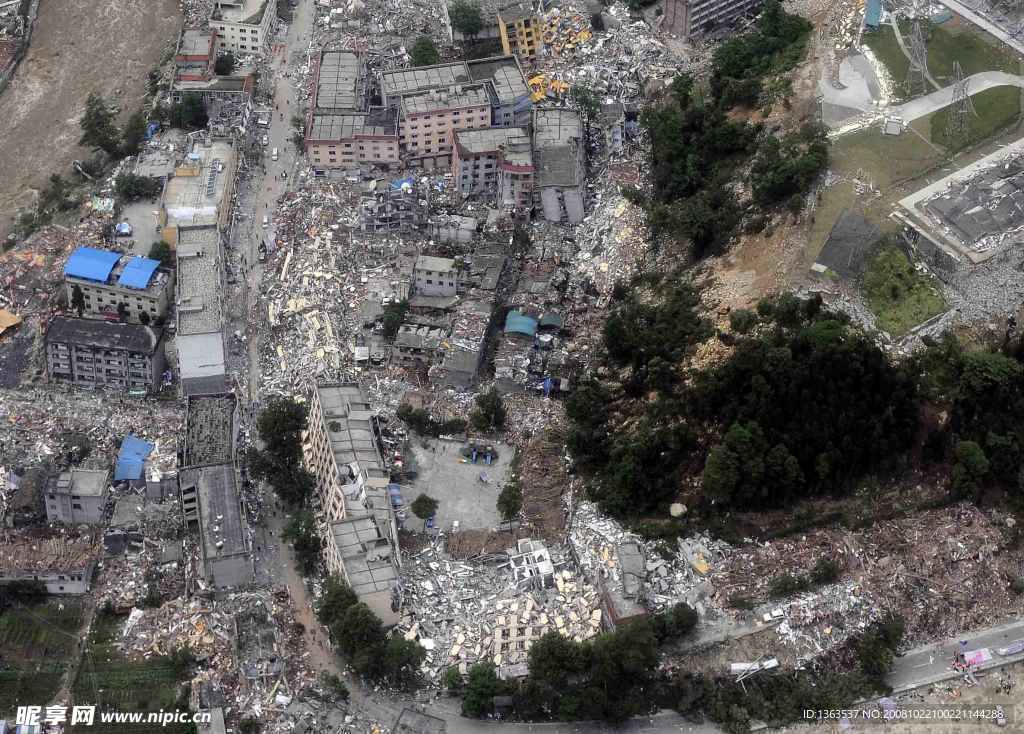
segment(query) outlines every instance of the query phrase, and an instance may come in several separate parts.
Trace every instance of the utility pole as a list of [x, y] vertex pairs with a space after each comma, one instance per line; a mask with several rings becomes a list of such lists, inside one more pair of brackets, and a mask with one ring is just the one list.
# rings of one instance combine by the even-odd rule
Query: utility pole
[[914, 96], [920, 87], [921, 94], [928, 93], [927, 47], [925, 41], [920, 19], [915, 19], [913, 23], [910, 51], [911, 56], [906, 83], [908, 95]]
[[948, 139], [958, 141], [966, 139], [969, 129], [968, 113], [978, 116], [968, 91], [967, 81], [964, 77], [959, 61], [954, 61], [953, 68], [954, 79], [951, 112], [947, 127]]

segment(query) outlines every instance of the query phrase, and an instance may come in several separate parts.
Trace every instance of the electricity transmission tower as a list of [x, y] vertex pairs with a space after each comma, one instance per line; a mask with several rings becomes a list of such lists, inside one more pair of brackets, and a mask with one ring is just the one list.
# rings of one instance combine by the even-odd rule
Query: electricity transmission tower
[[954, 61], [953, 68], [954, 81], [953, 96], [947, 130], [951, 139], [960, 139], [966, 136], [969, 129], [968, 113], [978, 116], [969, 93], [967, 81], [964, 77], [959, 61]]
[[923, 94], [928, 92], [927, 48], [924, 38], [920, 19], [915, 19], [913, 25], [910, 48], [911, 59], [906, 82], [908, 94], [913, 95], [919, 91]]

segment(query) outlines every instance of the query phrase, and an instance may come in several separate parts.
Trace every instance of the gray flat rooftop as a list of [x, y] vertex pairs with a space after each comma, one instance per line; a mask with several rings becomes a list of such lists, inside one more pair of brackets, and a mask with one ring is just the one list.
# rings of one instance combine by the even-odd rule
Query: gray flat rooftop
[[468, 87], [462, 87], [460, 92], [453, 89], [446, 89], [438, 91], [428, 91], [407, 95], [402, 98], [402, 108], [406, 114], [416, 114], [444, 110], [490, 105], [490, 97], [483, 85]]
[[183, 462], [183, 466], [198, 466], [210, 464], [227, 464], [233, 461], [235, 397], [230, 395], [190, 397], [187, 402], [185, 430], [186, 430]]
[[207, 394], [218, 394], [226, 392], [225, 382], [226, 366], [222, 331], [216, 331], [200, 334], [179, 334], [175, 339], [175, 346], [178, 357], [178, 366], [184, 391], [188, 395]]
[[183, 32], [180, 46], [178, 50], [178, 55], [204, 55], [209, 54], [213, 35], [212, 31], [207, 31], [195, 29], [188, 29]]
[[582, 124], [579, 114], [574, 110], [562, 108], [543, 108], [534, 110], [533, 118], [534, 130], [534, 142], [535, 148], [543, 148], [558, 145], [564, 145], [575, 139], [580, 139], [582, 134]]
[[511, 103], [530, 94], [527, 83], [515, 56], [509, 55], [475, 60], [467, 62], [470, 75], [475, 82], [491, 81], [499, 102], [503, 104]]
[[217, 140], [208, 145], [195, 144], [178, 167], [176, 175], [169, 179], [165, 187], [162, 204], [167, 213], [169, 225], [190, 226], [216, 225], [220, 206], [229, 194], [236, 153], [231, 143]]
[[449, 258], [421, 255], [416, 258], [414, 269], [432, 272], [448, 272], [455, 269], [455, 261]]
[[219, 332], [222, 327], [221, 287], [219, 253], [219, 237], [215, 227], [180, 229], [177, 247], [177, 332], [179, 336], [203, 333]]
[[46, 333], [46, 343], [61, 343], [115, 350], [123, 350], [150, 355], [154, 353], [162, 336], [162, 329], [153, 327], [126, 323], [116, 323], [99, 320], [58, 316], [51, 321]]
[[110, 472], [106, 470], [71, 468], [71, 482], [73, 494], [87, 496], [101, 496], [105, 494], [109, 486]]
[[452, 63], [398, 70], [386, 71], [381, 74], [382, 91], [387, 96], [408, 94], [418, 91], [454, 85], [467, 82], [471, 80], [470, 72], [465, 62]]
[[339, 140], [361, 136], [397, 136], [397, 117], [392, 114], [328, 114], [318, 113], [313, 116], [308, 137], [311, 140]]
[[204, 559], [208, 560], [247, 552], [247, 529], [242, 514], [233, 466], [228, 464], [179, 469], [179, 483], [182, 488], [195, 486], [198, 500], [200, 532]]
[[372, 423], [372, 412], [366, 396], [357, 384], [335, 384], [316, 387], [322, 409], [324, 422], [337, 467], [357, 462], [369, 475], [374, 469], [379, 475], [383, 475], [383, 465], [377, 449]]
[[268, 0], [218, 0], [211, 21], [221, 19], [228, 22], [242, 23], [258, 26], [269, 3]]
[[514, 139], [528, 140], [526, 128], [483, 128], [481, 129], [463, 130], [455, 131], [455, 141], [460, 148], [472, 154], [480, 154], [498, 151], [500, 147], [506, 145]]
[[358, 55], [354, 51], [341, 50], [337, 51], [327, 51], [322, 54], [316, 88], [315, 108], [358, 111], [363, 109], [362, 79], [363, 75], [362, 64]]
[[381, 531], [376, 518], [371, 515], [348, 516], [331, 524], [330, 529], [336, 546], [343, 561], [348, 582], [355, 593], [380, 616], [382, 607], [390, 612], [391, 591], [399, 577], [391, 542]]

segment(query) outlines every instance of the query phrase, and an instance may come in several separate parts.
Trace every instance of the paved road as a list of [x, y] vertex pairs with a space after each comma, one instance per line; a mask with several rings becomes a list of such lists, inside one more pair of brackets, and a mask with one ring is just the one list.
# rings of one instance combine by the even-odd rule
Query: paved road
[[[953, 100], [954, 85], [950, 85], [929, 94], [909, 101], [903, 104], [890, 107], [886, 110], [887, 115], [898, 118], [907, 123], [939, 110], [951, 104]], [[973, 95], [992, 88], [1003, 86], [1024, 87], [1024, 77], [999, 71], [988, 71], [975, 74], [966, 78], [968, 95]]]
[[951, 669], [950, 665], [961, 647], [960, 640], [968, 642], [964, 649], [969, 651], [988, 647], [993, 655], [993, 660], [977, 669], [985, 670], [1024, 661], [1024, 653], [1006, 658], [996, 655], [996, 649], [1024, 638], [1024, 619], [1010, 623], [970, 633], [957, 639], [925, 646], [911, 651], [896, 660], [888, 681], [898, 693], [933, 684], [940, 681], [958, 678], [963, 674]]
[[1014, 36], [1010, 34], [983, 15], [965, 5], [957, 0], [939, 0], [939, 2], [1002, 41], [1020, 53], [1024, 55], [1024, 44]]

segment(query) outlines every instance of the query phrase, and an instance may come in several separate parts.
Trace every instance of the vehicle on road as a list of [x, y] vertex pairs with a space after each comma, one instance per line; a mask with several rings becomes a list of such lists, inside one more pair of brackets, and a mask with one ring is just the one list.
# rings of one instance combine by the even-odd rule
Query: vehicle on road
[[262, 224], [262, 228], [266, 229], [269, 225], [269, 218], [268, 214], [263, 216]]
[[269, 145], [269, 138], [267, 135], [263, 135], [262, 138], [262, 145], [265, 147]]
[[277, 161], [279, 158], [279, 149], [275, 146], [272, 151], [272, 155], [271, 156], [273, 161]]

